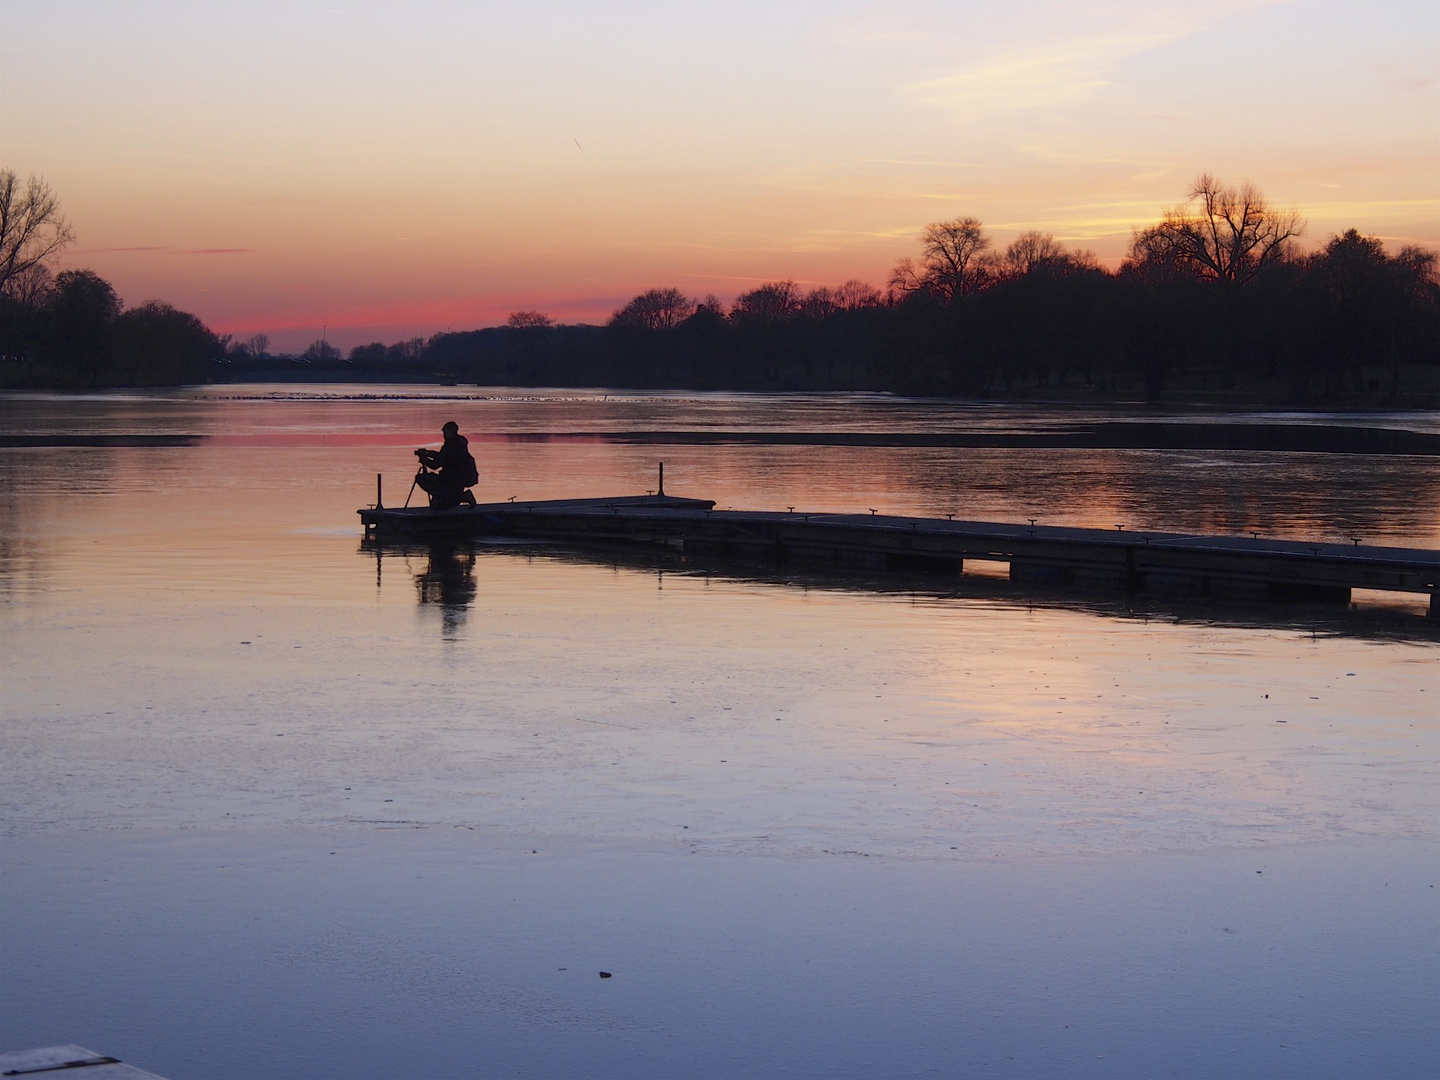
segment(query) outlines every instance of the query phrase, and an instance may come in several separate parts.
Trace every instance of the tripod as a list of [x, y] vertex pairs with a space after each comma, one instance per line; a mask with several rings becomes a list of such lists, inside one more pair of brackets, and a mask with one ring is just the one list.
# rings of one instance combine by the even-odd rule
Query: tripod
[[417, 485], [419, 477], [427, 472], [426, 468], [423, 464], [418, 470], [409, 492], [405, 501], [404, 508], [408, 508], [410, 500]]

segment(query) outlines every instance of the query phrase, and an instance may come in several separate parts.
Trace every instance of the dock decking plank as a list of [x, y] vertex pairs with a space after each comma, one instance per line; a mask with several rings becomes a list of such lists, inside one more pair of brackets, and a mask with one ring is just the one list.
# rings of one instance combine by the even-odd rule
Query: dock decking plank
[[499, 503], [444, 511], [368, 509], [359, 512], [368, 535], [421, 537], [502, 535], [584, 544], [653, 545], [705, 556], [755, 558], [878, 569], [898, 567], [962, 568], [966, 559], [1006, 561], [1015, 580], [1225, 598], [1348, 600], [1352, 587], [1428, 594], [1434, 615], [1440, 590], [1440, 550], [1245, 537], [924, 518], [889, 515], [716, 510], [713, 501], [654, 495]]

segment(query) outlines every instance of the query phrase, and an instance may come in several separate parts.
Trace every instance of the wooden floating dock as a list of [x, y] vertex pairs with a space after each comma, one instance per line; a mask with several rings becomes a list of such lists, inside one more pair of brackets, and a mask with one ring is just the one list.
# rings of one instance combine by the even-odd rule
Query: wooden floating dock
[[359, 511], [367, 536], [377, 539], [454, 539], [502, 536], [588, 545], [656, 547], [699, 557], [765, 561], [852, 570], [927, 570], [959, 574], [966, 560], [1008, 563], [1013, 582], [1229, 601], [1295, 601], [1348, 602], [1353, 588], [1428, 594], [1431, 618], [1440, 616], [1440, 551], [1256, 538], [951, 520], [883, 515], [715, 510], [713, 501], [648, 494], [644, 496], [487, 504], [450, 510], [369, 508]]

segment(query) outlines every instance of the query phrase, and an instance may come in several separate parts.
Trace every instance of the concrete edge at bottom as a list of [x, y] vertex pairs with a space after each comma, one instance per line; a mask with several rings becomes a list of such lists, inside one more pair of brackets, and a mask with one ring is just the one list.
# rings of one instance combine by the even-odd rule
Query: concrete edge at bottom
[[74, 1044], [61, 1045], [14, 1051], [0, 1051], [0, 1077], [34, 1077], [39, 1080], [61, 1073], [78, 1080], [165, 1080], [156, 1074], [136, 1068], [108, 1055], [100, 1054]]

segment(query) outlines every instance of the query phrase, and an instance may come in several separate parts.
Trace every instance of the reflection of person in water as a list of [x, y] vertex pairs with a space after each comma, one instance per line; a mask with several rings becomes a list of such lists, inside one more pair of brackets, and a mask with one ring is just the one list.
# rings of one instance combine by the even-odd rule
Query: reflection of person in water
[[462, 548], [449, 544], [433, 544], [429, 551], [429, 562], [425, 571], [414, 576], [421, 604], [436, 603], [440, 604], [446, 636], [453, 634], [463, 622], [467, 606], [474, 601], [478, 588], [474, 576], [476, 554], [472, 549]]
[[468, 440], [459, 434], [458, 425], [453, 421], [445, 424], [442, 430], [443, 444], [439, 451], [422, 448], [415, 451], [421, 466], [415, 482], [429, 495], [431, 509], [449, 509], [461, 504], [475, 505], [474, 494], [467, 489], [479, 481], [475, 460], [468, 450]]

